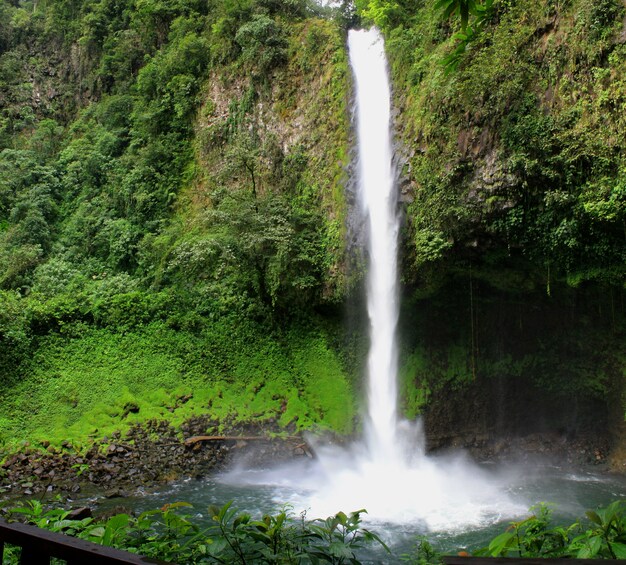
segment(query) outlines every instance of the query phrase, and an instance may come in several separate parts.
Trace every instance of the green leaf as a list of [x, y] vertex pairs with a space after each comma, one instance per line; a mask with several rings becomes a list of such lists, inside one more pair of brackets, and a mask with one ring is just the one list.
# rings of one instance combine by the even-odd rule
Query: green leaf
[[609, 546], [613, 551], [615, 555], [618, 559], [626, 559], [626, 544], [622, 543], [614, 542], [609, 542]]
[[90, 532], [88, 532], [89, 537], [97, 538], [101, 538], [104, 536], [105, 532], [105, 527], [103, 526], [98, 526], [88, 531]]
[[128, 526], [129, 522], [129, 518], [128, 514], [118, 514], [111, 517], [106, 523], [106, 527], [117, 530], [124, 527]]
[[142, 512], [137, 519], [140, 523], [147, 519], [149, 516], [153, 516], [157, 514], [161, 514], [162, 511], [159, 509], [153, 509], [155, 510], [150, 510]]
[[208, 539], [207, 550], [208, 554], [212, 556], [219, 556], [228, 546], [226, 538], [219, 538], [215, 539]]
[[232, 501], [229, 501], [220, 509], [217, 516], [220, 521], [224, 520], [226, 517], [228, 513], [228, 511], [232, 504]]
[[264, 522], [260, 521], [253, 521], [249, 523], [249, 525], [258, 529], [259, 530], [264, 532], [268, 530], [268, 524]]
[[251, 516], [248, 514], [242, 514], [236, 518], [233, 524], [233, 528], [237, 528], [239, 525], [243, 524], [247, 524], [250, 520]]
[[602, 542], [602, 538], [598, 536], [591, 536], [587, 541], [586, 545], [578, 551], [577, 558], [587, 559], [591, 558], [597, 555], [601, 548]]
[[331, 556], [347, 559], [353, 557], [353, 553], [350, 547], [341, 542], [337, 541], [334, 541], [329, 544], [328, 550]]
[[119, 514], [112, 517], [107, 521], [104, 535], [102, 539], [102, 545], [111, 545], [115, 537], [119, 531], [127, 527], [129, 523], [129, 516], [126, 514]]
[[10, 509], [11, 514], [12, 513], [18, 513], [23, 514], [27, 516], [31, 516], [35, 515], [35, 514], [31, 508], [22, 507], [19, 507]]
[[255, 531], [253, 530], [248, 533], [250, 537], [256, 541], [258, 541], [268, 545], [272, 543], [272, 538], [266, 534], [263, 533], [259, 531]]
[[514, 534], [510, 532], [505, 532], [495, 537], [490, 543], [489, 546], [489, 550], [492, 556], [496, 557], [509, 550], [514, 541]]
[[587, 510], [586, 515], [590, 521], [598, 525], [602, 526], [603, 522], [599, 515], [594, 511], [588, 511]]
[[75, 525], [77, 521], [71, 520], [59, 520], [54, 522], [49, 525], [49, 529], [52, 531], [60, 531], [64, 529]]

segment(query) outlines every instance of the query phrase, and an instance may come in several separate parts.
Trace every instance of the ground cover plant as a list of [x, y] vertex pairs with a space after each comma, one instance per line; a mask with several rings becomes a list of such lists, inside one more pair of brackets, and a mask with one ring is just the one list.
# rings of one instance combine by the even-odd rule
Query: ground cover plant
[[[207, 515], [212, 518], [209, 526], [199, 526], [187, 512], [196, 511], [191, 504], [184, 502], [167, 504], [161, 508], [144, 512], [139, 515], [117, 514], [101, 521], [89, 517], [81, 520], [68, 519], [69, 510], [45, 508], [40, 501], [32, 500], [24, 506], [8, 510], [8, 516], [43, 528], [144, 555], [180, 563], [305, 563], [360, 564], [375, 549], [381, 552], [381, 558], [419, 565], [441, 564], [442, 553], [425, 536], [418, 539], [412, 552], [395, 555], [380, 536], [362, 525], [363, 509], [347, 514], [340, 512], [325, 519], [310, 519], [305, 515], [295, 516], [287, 507], [276, 513], [255, 517], [248, 513], [239, 511], [229, 503], [220, 507], [209, 507]], [[620, 499], [605, 507], [586, 512], [586, 516], [569, 525], [557, 525], [552, 522], [550, 507], [544, 503], [530, 509], [532, 514], [523, 520], [512, 522], [506, 531], [492, 539], [488, 546], [471, 552], [477, 556], [535, 558], [626, 559], [626, 503]], [[6, 565], [17, 563], [18, 550], [11, 547], [5, 560]], [[461, 554], [469, 553], [460, 549]]]
[[[229, 503], [221, 507], [211, 507], [207, 510], [212, 522], [208, 527], [195, 524], [189, 516], [181, 514], [181, 510], [193, 508], [191, 504], [182, 502], [167, 504], [160, 509], [143, 512], [138, 516], [117, 514], [100, 523], [89, 517], [81, 520], [68, 519], [69, 512], [62, 509], [45, 510], [39, 501], [31, 501], [27, 506], [10, 510], [10, 516], [20, 516], [28, 522], [52, 531], [61, 532], [100, 544], [119, 548], [146, 556], [182, 563], [323, 563], [341, 564], [358, 563], [357, 555], [373, 545], [388, 550], [378, 535], [361, 525], [361, 515], [366, 511], [360, 510], [347, 514], [340, 512], [325, 519], [310, 520], [304, 515], [296, 517], [287, 509], [255, 519], [250, 514], [238, 511]], [[8, 564], [17, 563], [17, 551], [11, 550], [4, 563]]]

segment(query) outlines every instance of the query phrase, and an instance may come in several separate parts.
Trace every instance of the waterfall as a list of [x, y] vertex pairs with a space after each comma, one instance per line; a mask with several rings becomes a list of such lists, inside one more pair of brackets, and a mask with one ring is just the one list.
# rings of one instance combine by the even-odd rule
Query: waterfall
[[460, 453], [434, 458], [424, 454], [423, 436], [419, 422], [400, 421], [397, 412], [397, 371], [396, 328], [398, 317], [398, 217], [391, 134], [391, 101], [384, 42], [379, 32], [373, 29], [368, 31], [350, 31], [348, 41], [349, 54], [355, 82], [358, 154], [357, 180], [360, 201], [368, 232], [368, 265], [367, 304], [370, 328], [370, 346], [367, 365], [368, 410], [366, 415], [364, 440], [348, 446], [316, 445], [317, 458], [301, 467], [296, 464], [262, 473], [232, 474], [230, 479], [239, 484], [272, 484], [277, 488], [276, 501], [288, 500], [297, 509], [318, 517], [365, 508], [371, 521], [409, 525], [423, 530], [459, 531], [499, 521], [502, 517], [519, 515], [527, 507], [512, 504], [504, 490], [507, 482], [479, 468]]
[[370, 326], [370, 347], [367, 364], [368, 378], [368, 412], [366, 426], [366, 441], [372, 459], [397, 459], [397, 356], [395, 338], [398, 315], [397, 282], [397, 250], [398, 226], [396, 190], [392, 156], [390, 88], [383, 39], [376, 28], [366, 31], [351, 30], [348, 37], [349, 57], [355, 80], [358, 145], [358, 182], [360, 201], [367, 219], [369, 258], [367, 304]]
[[367, 362], [367, 380], [368, 398], [364, 438], [347, 449], [318, 449], [320, 474], [312, 482], [319, 481], [306, 496], [306, 503], [318, 516], [342, 509], [366, 508], [375, 521], [425, 524], [427, 528], [451, 530], [498, 520], [503, 512], [518, 511], [501, 491], [496, 478], [490, 477], [460, 454], [435, 459], [425, 456], [423, 433], [418, 422], [399, 421], [397, 390], [398, 356], [396, 337], [399, 312], [398, 271], [398, 246], [399, 224], [396, 175], [393, 163], [390, 85], [383, 38], [376, 28], [368, 30], [350, 30], [348, 37], [349, 59], [354, 78], [358, 162], [356, 167], [358, 192], [367, 231], [368, 274], [367, 279], [367, 306], [369, 321], [370, 345]]

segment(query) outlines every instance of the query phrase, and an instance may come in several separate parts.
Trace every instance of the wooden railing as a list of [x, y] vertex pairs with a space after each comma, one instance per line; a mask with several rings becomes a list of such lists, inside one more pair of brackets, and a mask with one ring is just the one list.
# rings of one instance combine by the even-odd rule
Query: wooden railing
[[19, 523], [8, 523], [0, 518], [0, 565], [4, 555], [5, 543], [21, 547], [20, 565], [49, 565], [51, 556], [66, 561], [68, 565], [111, 565], [116, 564], [137, 565], [154, 564], [167, 565], [165, 562], [141, 556], [50, 531]]
[[610, 560], [588, 559], [560, 558], [514, 558], [492, 557], [450, 556], [444, 556], [443, 561], [445, 565], [540, 565], [609, 565], [615, 561]]

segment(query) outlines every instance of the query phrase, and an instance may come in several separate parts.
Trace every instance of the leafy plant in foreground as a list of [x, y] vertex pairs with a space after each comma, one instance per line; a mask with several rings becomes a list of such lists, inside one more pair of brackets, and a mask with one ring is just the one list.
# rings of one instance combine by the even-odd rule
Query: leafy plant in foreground
[[405, 553], [400, 556], [401, 561], [417, 565], [439, 565], [442, 561], [442, 554], [434, 548], [425, 536], [419, 536], [415, 542], [415, 546], [410, 553]]
[[604, 509], [585, 512], [591, 523], [591, 527], [571, 541], [570, 548], [576, 551], [575, 558], [597, 558], [626, 559], [626, 502], [617, 500]]
[[363, 509], [348, 514], [341, 512], [324, 520], [316, 520], [308, 525], [307, 535], [312, 543], [312, 551], [309, 551], [309, 555], [334, 563], [358, 563], [355, 551], [365, 549], [366, 545], [374, 542], [382, 546], [385, 550], [390, 551], [378, 535], [361, 527], [360, 514], [367, 511]]
[[521, 521], [511, 523], [507, 530], [493, 539], [487, 547], [476, 553], [494, 556], [514, 556], [522, 558], [546, 558], [569, 557], [585, 559], [593, 558], [626, 559], [626, 501], [617, 500], [605, 508], [586, 512], [591, 525], [585, 528], [579, 520], [568, 527], [552, 526], [549, 508], [544, 503], [535, 507], [535, 514]]
[[189, 517], [178, 513], [181, 508], [193, 507], [190, 503], [180, 502], [165, 505], [161, 508], [144, 512], [137, 517], [126, 514], [116, 514], [102, 523], [90, 518], [79, 520], [66, 519], [70, 512], [62, 509], [45, 509], [40, 501], [31, 501], [26, 506], [10, 510], [9, 515], [21, 514], [27, 522], [49, 530], [69, 534], [103, 545], [115, 547], [143, 555], [183, 563], [266, 563], [287, 564], [306, 563], [359, 564], [358, 554], [372, 544], [377, 544], [389, 551], [379, 536], [361, 527], [361, 510], [347, 514], [340, 512], [326, 519], [307, 521], [304, 516], [296, 521], [286, 508], [274, 515], [266, 514], [256, 521], [250, 514], [240, 512], [229, 503], [221, 507], [209, 507], [212, 524], [203, 529], [190, 521]]
[[505, 532], [495, 537], [490, 543], [487, 549], [480, 551], [492, 556], [541, 557], [548, 557], [561, 556], [568, 543], [569, 538], [568, 531], [558, 527], [550, 528], [550, 509], [545, 504], [541, 504], [530, 509], [536, 512], [529, 517], [517, 522], [512, 522]]
[[[360, 510], [347, 514], [340, 512], [325, 519], [307, 520], [304, 514], [296, 520], [286, 507], [276, 514], [265, 514], [259, 519], [233, 508], [231, 503], [209, 508], [210, 525], [201, 527], [191, 521], [190, 517], [178, 512], [193, 506], [185, 502], [166, 504], [161, 508], [144, 512], [137, 517], [126, 514], [117, 514], [101, 522], [88, 518], [81, 520], [68, 519], [69, 511], [61, 509], [46, 509], [40, 501], [30, 501], [25, 506], [9, 510], [9, 517], [20, 513], [27, 522], [52, 531], [61, 532], [104, 545], [116, 547], [146, 556], [182, 563], [233, 563], [309, 564], [359, 565], [361, 558], [377, 546], [391, 553], [378, 535], [362, 527]], [[523, 520], [511, 523], [505, 532], [495, 537], [486, 548], [476, 551], [473, 555], [488, 555], [494, 557], [551, 558], [571, 557], [583, 559], [626, 559], [626, 501], [619, 500], [602, 509], [585, 513], [590, 523], [583, 525], [580, 520], [568, 526], [552, 526], [550, 508], [544, 504], [533, 507], [534, 514]], [[442, 556], [426, 538], [419, 537], [412, 553], [400, 555], [399, 561], [420, 565], [434, 565], [442, 562]], [[4, 564], [17, 564], [19, 552], [10, 548], [5, 555]]]

